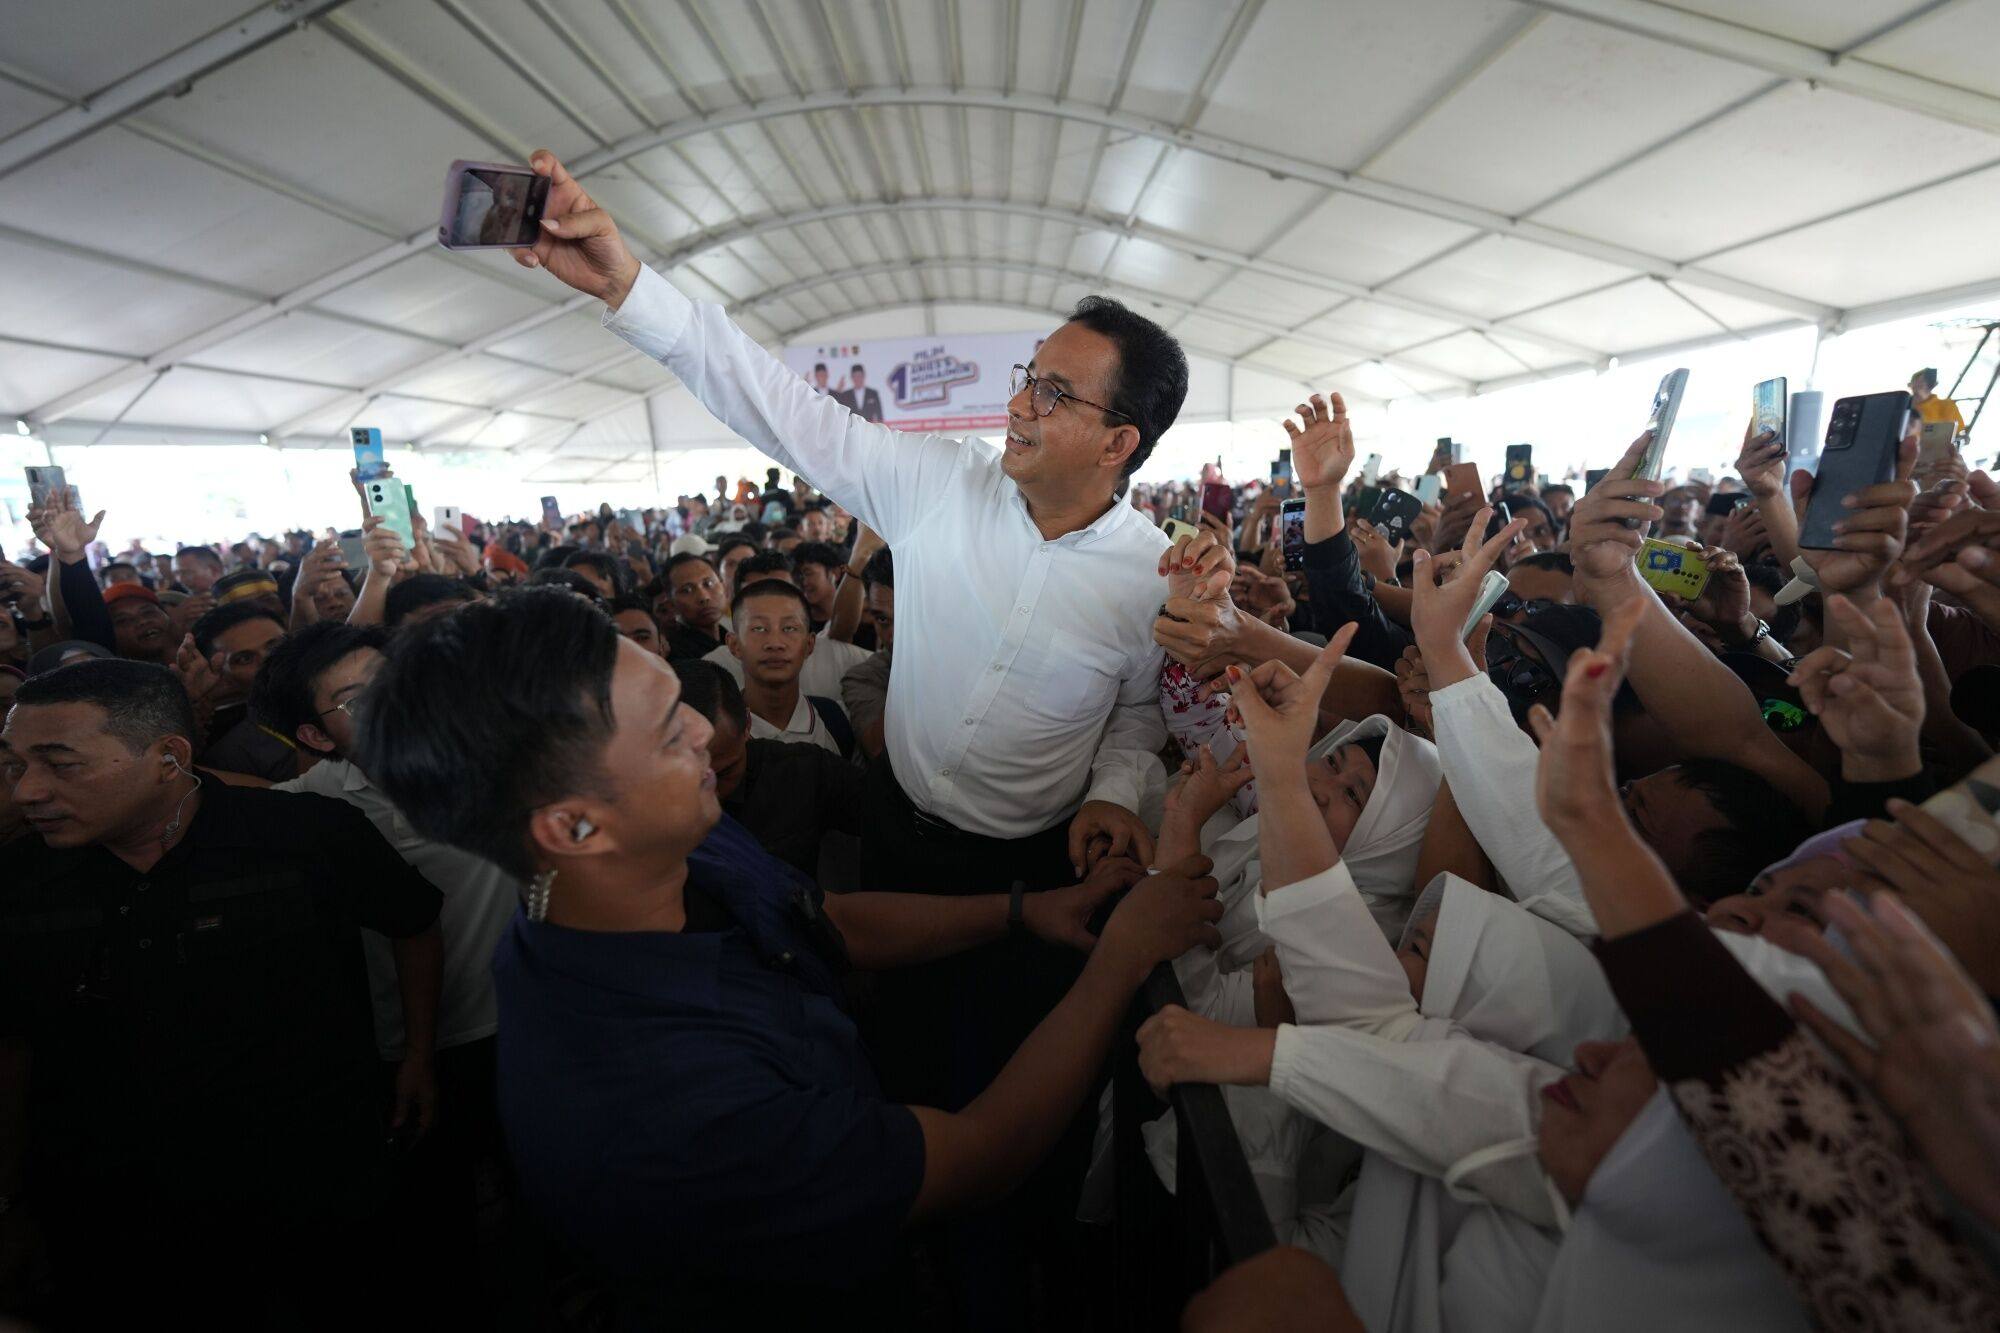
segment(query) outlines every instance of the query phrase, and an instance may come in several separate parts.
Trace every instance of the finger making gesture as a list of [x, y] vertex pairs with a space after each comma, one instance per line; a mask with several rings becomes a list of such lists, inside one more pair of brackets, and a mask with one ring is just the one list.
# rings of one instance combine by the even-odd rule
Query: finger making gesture
[[1863, 609], [1845, 596], [1835, 595], [1826, 600], [1826, 616], [1846, 647], [1825, 644], [1798, 661], [1788, 679], [1842, 753], [1842, 774], [1849, 782], [1879, 782], [1909, 778], [1922, 770], [1919, 739], [1925, 712], [1924, 693], [1915, 651], [1900, 606], [1890, 598], [1877, 598]]

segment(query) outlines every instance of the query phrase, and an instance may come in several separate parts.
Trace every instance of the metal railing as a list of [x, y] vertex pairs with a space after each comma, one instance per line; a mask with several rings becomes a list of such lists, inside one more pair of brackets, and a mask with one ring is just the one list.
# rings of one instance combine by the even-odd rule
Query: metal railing
[[[1138, 1068], [1136, 1030], [1145, 1019], [1167, 1005], [1185, 1005], [1185, 998], [1171, 964], [1161, 964], [1147, 980], [1134, 1004], [1113, 1065], [1113, 1146], [1116, 1193], [1114, 1232], [1114, 1326], [1122, 1331], [1173, 1328], [1185, 1303], [1220, 1271], [1275, 1246], [1276, 1239], [1220, 1089], [1211, 1085], [1179, 1085], [1164, 1105], [1147, 1085]], [[1161, 1186], [1149, 1160], [1140, 1130], [1170, 1104], [1179, 1129], [1176, 1190], [1170, 1197]]]

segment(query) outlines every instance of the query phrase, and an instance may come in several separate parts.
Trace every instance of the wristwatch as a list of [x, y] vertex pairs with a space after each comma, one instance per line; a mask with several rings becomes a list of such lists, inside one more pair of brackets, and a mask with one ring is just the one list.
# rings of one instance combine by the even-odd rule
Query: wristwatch
[[1010, 886], [1007, 926], [1009, 935], [1020, 935], [1026, 933], [1024, 914], [1024, 894], [1027, 888], [1023, 881], [1017, 880]]

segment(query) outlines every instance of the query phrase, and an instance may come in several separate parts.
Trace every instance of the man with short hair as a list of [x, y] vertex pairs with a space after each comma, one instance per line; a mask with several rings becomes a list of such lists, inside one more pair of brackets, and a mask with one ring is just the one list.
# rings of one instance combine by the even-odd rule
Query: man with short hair
[[423, 623], [451, 612], [469, 602], [478, 600], [479, 594], [462, 579], [441, 574], [419, 573], [390, 586], [383, 603], [383, 625], [392, 630]]
[[169, 614], [163, 607], [159, 595], [142, 585], [120, 584], [106, 589], [103, 598], [114, 636], [114, 649], [121, 658], [170, 664], [179, 645]]
[[758, 542], [744, 535], [732, 534], [724, 537], [716, 546], [712, 556], [721, 579], [725, 605], [734, 598], [737, 570], [744, 561], [759, 553]]
[[388, 1169], [359, 927], [391, 937], [410, 1027], [392, 1113], [400, 1134], [412, 1138], [433, 1123], [437, 1102], [431, 1055], [440, 957], [437, 892], [404, 864], [360, 814], [337, 801], [225, 785], [192, 769], [194, 719], [179, 681], [164, 666], [109, 659], [78, 662], [22, 683], [0, 734], [0, 771], [33, 835], [10, 844], [8, 873], [0, 878], [0, 1041], [13, 1077], [0, 1080], [0, 1194], [0, 1250], [12, 1252], [30, 1211], [46, 1237], [56, 1293], [46, 1312], [50, 1327], [135, 1328], [158, 1322], [162, 1308], [199, 1327], [362, 1327], [381, 1323], [411, 1259], [382, 1243]]
[[602, 551], [586, 550], [574, 553], [565, 559], [564, 567], [574, 571], [590, 581], [598, 589], [598, 595], [608, 601], [616, 597], [623, 587], [617, 561]]
[[[832, 638], [829, 629], [824, 628], [813, 636], [815, 641], [800, 678], [800, 687], [805, 695], [838, 701], [841, 693], [841, 681], [845, 674], [868, 657], [866, 650]], [[751, 555], [738, 563], [735, 583], [739, 590], [768, 579], [797, 587], [798, 579], [791, 559], [774, 550]], [[702, 659], [717, 665], [730, 674], [741, 688], [747, 683], [742, 664], [725, 639], [725, 645], [704, 655]], [[737, 598], [732, 596], [732, 612]]]
[[749, 713], [749, 734], [753, 737], [816, 745], [846, 759], [853, 749], [853, 733], [836, 697], [808, 696], [800, 687], [800, 673], [816, 646], [805, 598], [792, 583], [767, 578], [744, 587], [732, 607], [733, 628], [728, 645], [744, 676], [743, 694]]
[[829, 544], [820, 542], [802, 542], [790, 553], [798, 587], [805, 597], [812, 614], [814, 632], [818, 633], [832, 620], [839, 587], [839, 579], [847, 564], [839, 551]]
[[1564, 526], [1574, 505], [1575, 495], [1574, 487], [1566, 483], [1556, 483], [1540, 489], [1540, 497], [1560, 529]]
[[285, 637], [286, 627], [257, 599], [220, 605], [197, 620], [192, 631], [194, 644], [213, 681], [197, 704], [199, 710], [212, 710], [200, 756], [205, 765], [227, 772], [247, 774], [277, 783], [299, 776], [301, 755], [287, 736], [264, 728], [250, 713], [248, 703], [256, 676], [266, 656]]
[[654, 616], [667, 625], [666, 638], [669, 660], [698, 660], [725, 647], [724, 633], [721, 629], [727, 603], [723, 594], [723, 579], [705, 557], [698, 555], [676, 555], [668, 561], [661, 598], [655, 601]]
[[[319, 621], [272, 649], [259, 672], [252, 698], [252, 713], [274, 731], [290, 737], [321, 760], [277, 789], [332, 798], [359, 809], [402, 859], [443, 895], [439, 924], [443, 948], [441, 995], [435, 1025], [436, 1072], [445, 1116], [405, 1162], [404, 1210], [439, 1272], [463, 1276], [477, 1260], [474, 1221], [479, 1161], [500, 1151], [493, 1075], [498, 1018], [490, 967], [494, 947], [520, 899], [520, 882], [480, 856], [420, 836], [355, 760], [356, 714], [363, 705], [364, 692], [384, 661], [388, 635], [378, 628]], [[386, 1072], [392, 1073], [406, 1048], [407, 1034], [391, 942], [373, 930], [362, 933], [372, 998], [376, 1046]], [[457, 1294], [483, 1305], [482, 1292]]]
[[138, 566], [132, 563], [120, 561], [115, 561], [104, 564], [98, 572], [100, 582], [104, 589], [119, 584], [144, 584], [145, 578]]
[[725, 812], [743, 824], [768, 852], [829, 888], [829, 835], [847, 839], [846, 855], [851, 859], [864, 819], [865, 779], [859, 770], [818, 745], [752, 735], [752, 716], [733, 678], [708, 662], [674, 662], [684, 703], [707, 719], [713, 731], [709, 744], [710, 765], [716, 776], [716, 793]]
[[866, 386], [866, 373], [863, 365], [856, 363], [851, 368], [845, 389], [834, 392], [831, 396], [864, 420], [873, 423], [881, 423], [884, 419], [879, 391]]
[[174, 560], [177, 581], [184, 590], [195, 597], [211, 593], [216, 582], [223, 577], [225, 570], [221, 559], [212, 548], [205, 546], [183, 546], [177, 550]]
[[616, 598], [606, 608], [620, 635], [633, 641], [648, 651], [664, 658], [668, 656], [664, 640], [650, 610], [644, 601], [635, 595], [625, 594]]
[[797, 530], [806, 543], [833, 543], [835, 539], [835, 526], [832, 517], [823, 504], [809, 509], [800, 519]]

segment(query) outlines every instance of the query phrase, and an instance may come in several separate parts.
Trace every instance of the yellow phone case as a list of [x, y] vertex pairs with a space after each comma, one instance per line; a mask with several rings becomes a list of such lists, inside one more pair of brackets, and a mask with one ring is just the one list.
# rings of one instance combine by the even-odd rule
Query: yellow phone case
[[1662, 594], [1692, 601], [1700, 597], [1710, 577], [1710, 571], [1705, 561], [1697, 552], [1679, 545], [1654, 539], [1646, 539], [1639, 556], [1639, 571], [1646, 582]]

